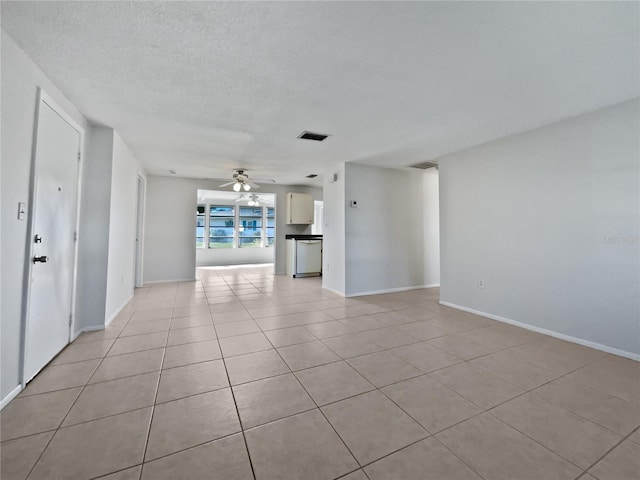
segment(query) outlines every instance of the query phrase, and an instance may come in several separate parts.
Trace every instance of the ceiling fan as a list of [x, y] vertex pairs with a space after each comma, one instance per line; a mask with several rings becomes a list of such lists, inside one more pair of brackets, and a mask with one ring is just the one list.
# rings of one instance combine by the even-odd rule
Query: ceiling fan
[[[247, 202], [248, 206], [259, 206], [260, 204], [260, 198], [257, 194], [253, 193], [253, 194], [248, 195], [248, 201]], [[243, 192], [244, 193], [240, 193], [239, 197], [235, 200], [235, 203], [238, 203], [242, 201], [245, 201], [247, 198], [246, 194]]]
[[247, 170], [238, 168], [239, 169], [235, 169], [232, 177], [233, 179], [232, 181], [221, 185], [218, 187], [225, 187], [233, 184], [233, 190], [237, 192], [242, 191], [240, 190], [248, 191], [252, 188], [260, 188], [257, 183], [275, 183], [275, 180], [271, 179], [250, 179]]

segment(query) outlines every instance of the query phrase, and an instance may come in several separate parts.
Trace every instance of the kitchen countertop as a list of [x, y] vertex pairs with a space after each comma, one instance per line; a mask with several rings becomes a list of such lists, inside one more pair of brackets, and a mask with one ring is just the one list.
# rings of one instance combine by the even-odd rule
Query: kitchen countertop
[[286, 234], [284, 239], [311, 240], [323, 240], [323, 235], [304, 234]]

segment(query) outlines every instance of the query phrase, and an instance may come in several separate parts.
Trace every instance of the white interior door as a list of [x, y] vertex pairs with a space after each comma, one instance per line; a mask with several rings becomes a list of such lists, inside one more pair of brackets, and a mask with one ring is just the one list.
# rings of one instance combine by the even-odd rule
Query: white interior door
[[41, 100], [38, 116], [35, 156], [34, 194], [32, 202], [32, 227], [31, 272], [26, 326], [25, 381], [29, 380], [69, 343], [75, 268], [75, 236], [78, 189], [78, 174], [81, 139], [80, 131], [57, 113], [45, 100]]

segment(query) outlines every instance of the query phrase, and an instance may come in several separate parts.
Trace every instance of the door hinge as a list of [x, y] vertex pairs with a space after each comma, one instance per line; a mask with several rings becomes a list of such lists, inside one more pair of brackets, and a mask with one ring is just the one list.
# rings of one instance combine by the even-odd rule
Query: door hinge
[[69, 317], [69, 326], [73, 325], [72, 324], [73, 314], [70, 314]]
[[74, 231], [73, 235], [73, 239], [74, 243], [77, 242], [78, 238], [78, 234], [77, 231]]
[[82, 161], [81, 160], [81, 153], [79, 150], [78, 154], [77, 159], [78, 157], [78, 162]]

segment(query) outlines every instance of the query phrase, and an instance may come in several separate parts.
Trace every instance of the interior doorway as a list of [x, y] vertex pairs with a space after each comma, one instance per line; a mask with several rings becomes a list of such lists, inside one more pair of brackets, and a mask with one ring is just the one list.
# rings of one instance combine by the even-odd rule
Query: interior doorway
[[40, 91], [38, 104], [32, 174], [32, 184], [30, 208], [30, 240], [28, 248], [25, 322], [23, 372], [23, 385], [30, 380], [59, 352], [69, 343], [73, 329], [77, 259], [78, 197], [80, 178], [80, 162], [82, 157], [84, 130], [48, 97], [45, 92]]
[[196, 267], [273, 264], [275, 260], [276, 238], [276, 195], [271, 193], [235, 192], [208, 190], [198, 190], [195, 208], [196, 212], [196, 228], [194, 241], [196, 248]]

